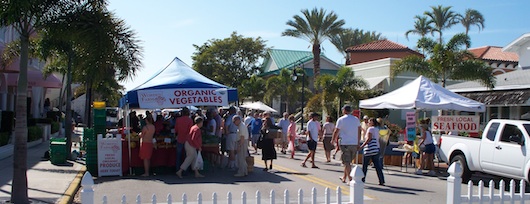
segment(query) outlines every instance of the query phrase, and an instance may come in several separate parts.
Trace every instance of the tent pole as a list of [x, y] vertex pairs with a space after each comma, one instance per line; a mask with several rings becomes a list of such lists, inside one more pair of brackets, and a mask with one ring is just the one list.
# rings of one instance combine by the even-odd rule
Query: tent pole
[[131, 159], [131, 141], [130, 127], [130, 123], [129, 112], [130, 112], [129, 108], [129, 104], [127, 103], [125, 107], [125, 111], [124, 118], [126, 125], [125, 123], [125, 128], [124, 132], [125, 132], [128, 144], [128, 155], [129, 169], [129, 173], [130, 175], [134, 173], [132, 172]]

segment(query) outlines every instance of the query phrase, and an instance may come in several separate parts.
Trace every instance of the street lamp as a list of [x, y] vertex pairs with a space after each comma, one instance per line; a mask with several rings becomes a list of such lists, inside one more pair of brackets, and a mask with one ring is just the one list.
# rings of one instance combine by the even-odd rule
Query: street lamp
[[[304, 97], [305, 91], [304, 93], [305, 85], [305, 76], [304, 65], [305, 64], [301, 63], [302, 71], [299, 73], [296, 73], [296, 69], [294, 68], [293, 67], [293, 72], [291, 77], [293, 81], [296, 81], [298, 77], [299, 76], [303, 77], [302, 78], [302, 82], [301, 99], [302, 106], [301, 113], [301, 118], [300, 122], [301, 126], [301, 131], [303, 131], [304, 127], [304, 106]], [[299, 75], [297, 74], [301, 74]]]

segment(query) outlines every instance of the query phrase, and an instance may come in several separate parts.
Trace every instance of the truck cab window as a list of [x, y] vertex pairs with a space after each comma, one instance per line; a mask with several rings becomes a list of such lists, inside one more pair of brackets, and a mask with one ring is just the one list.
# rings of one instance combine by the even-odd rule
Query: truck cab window
[[501, 124], [499, 123], [492, 123], [489, 128], [487, 134], [487, 139], [491, 140], [489, 141], [494, 141], [495, 139], [496, 134], [499, 126]]
[[501, 142], [508, 142], [508, 143], [512, 142], [510, 139], [510, 138], [517, 137], [521, 138], [523, 134], [522, 133], [520, 129], [517, 126], [509, 124], [506, 124], [503, 130], [502, 135], [500, 139]]

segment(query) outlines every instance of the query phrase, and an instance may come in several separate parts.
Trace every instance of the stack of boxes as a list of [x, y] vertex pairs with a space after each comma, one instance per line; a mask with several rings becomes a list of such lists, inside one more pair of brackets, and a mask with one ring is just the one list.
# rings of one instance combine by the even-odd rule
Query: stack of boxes
[[86, 158], [87, 158], [86, 162], [87, 170], [93, 175], [97, 175], [98, 170], [97, 165], [98, 161], [97, 156], [97, 135], [101, 134], [102, 135], [106, 135], [106, 111], [105, 106], [106, 108], [105, 102], [93, 102], [93, 129], [86, 128], [84, 134], [83, 142], [86, 149]]

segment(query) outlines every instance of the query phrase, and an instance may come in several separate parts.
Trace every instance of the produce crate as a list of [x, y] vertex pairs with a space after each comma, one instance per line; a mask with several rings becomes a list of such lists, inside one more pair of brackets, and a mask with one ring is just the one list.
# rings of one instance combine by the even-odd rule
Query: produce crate
[[94, 118], [103, 117], [101, 118], [106, 118], [106, 109], [93, 109], [93, 114]]

